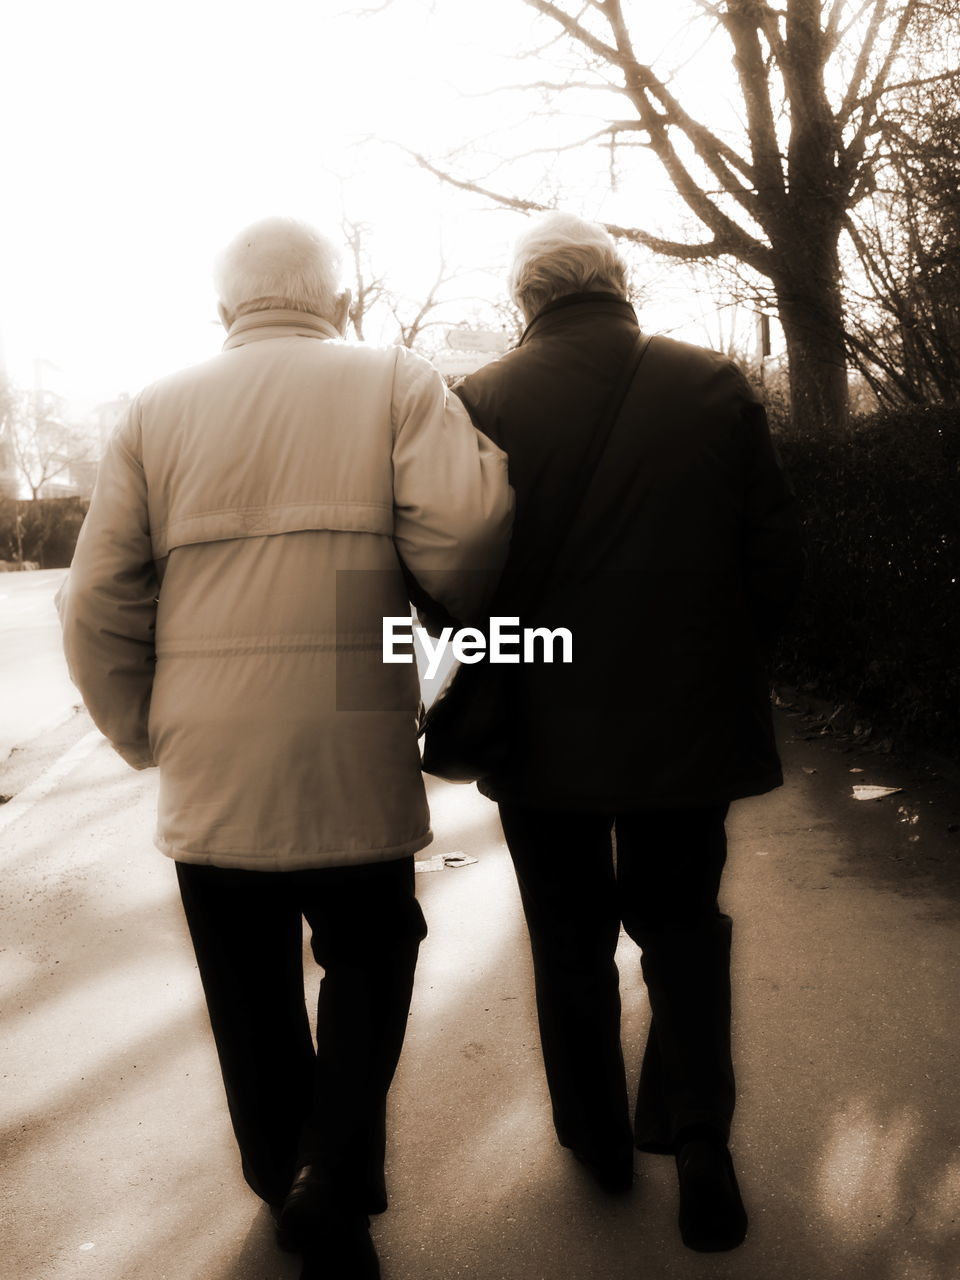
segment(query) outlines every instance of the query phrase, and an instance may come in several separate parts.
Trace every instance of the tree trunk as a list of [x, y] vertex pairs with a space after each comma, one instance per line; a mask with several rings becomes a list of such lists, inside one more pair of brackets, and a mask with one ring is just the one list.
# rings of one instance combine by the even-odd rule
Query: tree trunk
[[780, 321], [783, 328], [787, 350], [792, 426], [800, 432], [841, 431], [848, 423], [849, 397], [840, 274], [835, 251], [821, 253], [814, 262], [812, 254], [800, 254], [794, 246], [789, 258], [789, 271], [774, 281]]

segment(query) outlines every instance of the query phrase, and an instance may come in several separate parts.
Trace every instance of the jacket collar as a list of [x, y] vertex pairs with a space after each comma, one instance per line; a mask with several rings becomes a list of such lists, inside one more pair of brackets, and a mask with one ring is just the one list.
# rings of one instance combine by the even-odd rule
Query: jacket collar
[[321, 339], [330, 338], [339, 339], [341, 335], [334, 325], [321, 317], [301, 311], [281, 309], [273, 309], [246, 314], [237, 318], [230, 327], [224, 345], [224, 350], [250, 342], [270, 338], [301, 336]]
[[634, 307], [619, 294], [606, 291], [589, 291], [565, 295], [546, 304], [529, 323], [520, 340], [520, 346], [536, 333], [539, 336], [569, 322], [574, 322], [593, 312], [620, 316], [638, 323]]

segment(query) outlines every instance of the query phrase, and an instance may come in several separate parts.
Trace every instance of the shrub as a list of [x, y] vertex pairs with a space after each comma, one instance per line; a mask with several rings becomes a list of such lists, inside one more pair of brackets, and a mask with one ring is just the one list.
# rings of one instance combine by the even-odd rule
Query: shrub
[[960, 738], [960, 592], [960, 411], [939, 406], [880, 411], [857, 420], [845, 435], [799, 436], [785, 426], [776, 434], [778, 447], [805, 514], [808, 561], [806, 582], [791, 627], [778, 652], [775, 672], [779, 678], [812, 687], [825, 696], [851, 701], [879, 723], [909, 738], [955, 747]]
[[[34, 562], [43, 568], [67, 567], [71, 561], [81, 525], [88, 506], [88, 500], [75, 497], [50, 499], [24, 500], [0, 498], [0, 560], [14, 562], [19, 559], [18, 550], [22, 543], [22, 560]], [[18, 544], [17, 527], [18, 514], [20, 519], [20, 544]]]

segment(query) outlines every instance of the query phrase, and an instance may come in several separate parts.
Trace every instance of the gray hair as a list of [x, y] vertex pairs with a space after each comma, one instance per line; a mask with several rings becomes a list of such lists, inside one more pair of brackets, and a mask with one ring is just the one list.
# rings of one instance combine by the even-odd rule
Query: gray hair
[[214, 269], [214, 280], [222, 307], [231, 317], [274, 308], [302, 311], [332, 320], [341, 290], [341, 252], [335, 243], [312, 226], [287, 217], [270, 217], [252, 224], [237, 234], [218, 257]]
[[603, 227], [567, 213], [554, 212], [541, 219], [520, 237], [516, 245], [509, 280], [510, 293], [529, 321], [550, 301], [568, 294], [592, 290], [609, 291], [626, 297], [626, 266], [617, 251], [613, 240]]

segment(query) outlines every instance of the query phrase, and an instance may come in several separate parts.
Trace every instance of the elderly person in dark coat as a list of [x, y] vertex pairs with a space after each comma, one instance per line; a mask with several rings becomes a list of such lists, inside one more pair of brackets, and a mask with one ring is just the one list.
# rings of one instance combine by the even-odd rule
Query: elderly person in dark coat
[[[726, 851], [725, 820], [730, 802], [781, 785], [763, 656], [795, 592], [801, 566], [798, 511], [772, 449], [764, 409], [740, 372], [724, 356], [657, 336], [645, 352], [596, 468], [577, 504], [590, 440], [639, 334], [637, 318], [625, 295], [625, 270], [606, 231], [557, 213], [534, 226], [518, 244], [510, 287], [528, 323], [517, 349], [466, 378], [458, 389], [477, 426], [507, 452], [518, 509], [498, 612], [573, 632], [573, 663], [513, 667], [508, 761], [480, 784], [497, 803], [517, 874], [532, 945], [542, 1046], [557, 1135], [611, 1192], [630, 1189], [633, 1148], [676, 1155], [680, 1187], [680, 1228], [686, 1245], [706, 1252], [740, 1244], [748, 1226], [727, 1144], [735, 1096], [730, 1044], [730, 919], [717, 904]], [[615, 955], [621, 923], [640, 948], [652, 1013], [632, 1128], [619, 1029], [620, 1002]]]

